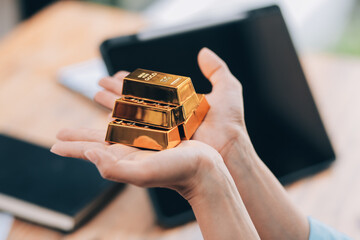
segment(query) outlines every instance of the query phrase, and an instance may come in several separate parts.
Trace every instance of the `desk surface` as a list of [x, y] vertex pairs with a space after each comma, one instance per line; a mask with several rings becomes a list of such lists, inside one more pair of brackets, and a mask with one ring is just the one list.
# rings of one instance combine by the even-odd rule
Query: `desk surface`
[[[0, 43], [0, 131], [48, 147], [55, 143], [55, 136], [58, 130], [65, 127], [106, 128], [108, 112], [87, 99], [66, 89], [57, 83], [56, 72], [60, 67], [99, 56], [98, 47], [102, 40], [111, 37], [135, 32], [145, 24], [139, 16], [116, 9], [92, 4], [66, 1], [54, 4], [19, 26]], [[360, 237], [360, 149], [360, 93], [360, 59], [345, 57], [311, 55], [302, 57], [303, 65], [320, 111], [338, 156], [336, 163], [329, 169], [313, 177], [302, 180], [286, 188], [296, 204], [307, 214], [313, 216], [353, 237]], [[44, 239], [48, 240], [57, 239], [202, 239], [200, 231], [196, 223], [191, 223], [181, 227], [165, 230], [156, 225], [153, 212], [145, 190], [129, 185], [116, 199], [94, 218], [76, 232], [67, 235], [17, 219], [11, 230], [9, 239]]]

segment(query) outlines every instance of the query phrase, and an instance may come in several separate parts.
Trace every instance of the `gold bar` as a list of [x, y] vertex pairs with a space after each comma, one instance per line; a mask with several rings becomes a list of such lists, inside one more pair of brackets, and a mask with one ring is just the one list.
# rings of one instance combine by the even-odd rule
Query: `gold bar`
[[157, 150], [162, 150], [174, 147], [179, 144], [181, 140], [180, 137], [178, 127], [170, 129], [163, 129], [140, 124], [133, 122], [121, 119], [117, 119], [109, 123], [106, 137], [105, 141], [112, 143], [119, 143], [136, 147]]
[[190, 140], [193, 135], [202, 122], [206, 115], [210, 107], [205, 97], [206, 96], [202, 94], [198, 94], [198, 96], [200, 103], [198, 107], [194, 112], [185, 122], [180, 125], [179, 126], [180, 135], [183, 140]]
[[124, 79], [123, 90], [123, 97], [116, 100], [113, 112], [114, 121], [110, 122], [107, 130], [106, 141], [112, 143], [119, 143], [136, 147], [157, 150], [162, 150], [174, 147], [180, 143], [181, 139], [190, 139], [198, 128], [205, 117], [210, 107], [203, 94], [196, 94], [190, 78], [181, 76], [140, 69], [138, 69], [131, 73]]
[[197, 107], [199, 103], [197, 95], [193, 94], [181, 106], [170, 104], [160, 103], [136, 98], [124, 97], [116, 100], [112, 116], [115, 118], [125, 119], [137, 122], [155, 126], [163, 128], [171, 128], [176, 126], [185, 121], [192, 113]]
[[137, 69], [124, 78], [122, 95], [131, 97], [142, 98], [148, 100], [163, 102], [180, 105], [184, 103], [191, 95], [195, 93], [193, 85], [190, 78], [182, 76], [175, 75], [141, 69]]
[[193, 95], [192, 95], [180, 106], [183, 118], [182, 121], [184, 121], [189, 118], [190, 115], [196, 110], [200, 103], [199, 98], [199, 94], [194, 93]]
[[125, 119], [137, 122], [156, 126], [166, 128], [171, 128], [176, 126], [180, 124], [183, 120], [182, 113], [180, 112], [181, 108], [176, 105], [166, 104], [149, 101], [136, 98], [124, 97], [116, 100], [112, 116], [115, 118]]

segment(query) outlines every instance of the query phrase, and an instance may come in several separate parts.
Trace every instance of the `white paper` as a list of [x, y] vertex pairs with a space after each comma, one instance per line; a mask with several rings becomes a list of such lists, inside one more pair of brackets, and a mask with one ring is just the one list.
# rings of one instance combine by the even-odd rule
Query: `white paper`
[[58, 73], [58, 81], [63, 85], [70, 89], [83, 95], [91, 99], [95, 96], [96, 93], [102, 89], [98, 84], [99, 80], [104, 77], [108, 76], [108, 74], [104, 63], [101, 59], [98, 58], [87, 61], [78, 63], [68, 66], [61, 68]]

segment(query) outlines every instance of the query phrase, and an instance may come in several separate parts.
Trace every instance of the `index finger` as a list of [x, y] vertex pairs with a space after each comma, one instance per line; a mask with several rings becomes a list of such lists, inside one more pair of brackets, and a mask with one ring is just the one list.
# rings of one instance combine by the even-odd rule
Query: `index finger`
[[125, 71], [124, 71], [120, 71], [117, 73], [112, 77], [107, 77], [103, 78], [99, 81], [99, 85], [110, 92], [116, 95], [120, 96], [122, 92], [123, 79], [130, 73]]

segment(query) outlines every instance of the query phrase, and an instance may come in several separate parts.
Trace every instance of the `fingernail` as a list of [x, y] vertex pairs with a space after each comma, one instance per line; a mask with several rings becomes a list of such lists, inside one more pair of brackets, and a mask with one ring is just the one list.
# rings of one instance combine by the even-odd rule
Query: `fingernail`
[[54, 153], [55, 155], [56, 153], [56, 144], [55, 144], [50, 148], [50, 152]]
[[57, 155], [66, 157], [66, 153], [65, 155], [63, 151], [62, 153], [61, 145], [59, 148], [60, 141], [59, 144], [55, 143], [50, 149], [50, 153], [51, 152]]
[[87, 159], [96, 165], [99, 160], [99, 157], [97, 153], [93, 150], [89, 150], [84, 153], [84, 154]]
[[54, 148], [54, 146], [53, 146], [50, 148], [50, 152], [55, 153]]
[[204, 52], [213, 53], [213, 51], [206, 47], [204, 47], [200, 50]]

